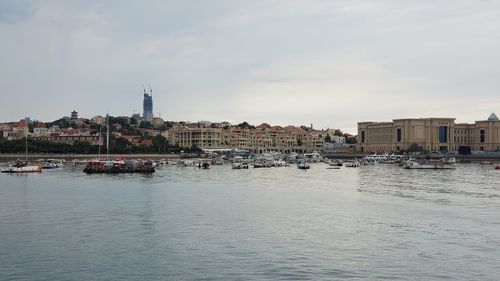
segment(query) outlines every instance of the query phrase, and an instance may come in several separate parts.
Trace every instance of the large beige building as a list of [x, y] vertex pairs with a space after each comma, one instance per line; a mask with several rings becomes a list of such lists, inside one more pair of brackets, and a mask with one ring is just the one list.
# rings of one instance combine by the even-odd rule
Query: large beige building
[[166, 135], [171, 144], [177, 144], [182, 147], [190, 147], [194, 145], [201, 148], [235, 148], [248, 150], [252, 152], [259, 153], [274, 151], [278, 151], [283, 153], [298, 152], [310, 152], [323, 150], [325, 146], [324, 140], [326, 136], [326, 132], [310, 129], [306, 129], [292, 126], [284, 127], [277, 126], [273, 127], [263, 124], [254, 129], [233, 127], [227, 128], [214, 128], [181, 126], [170, 129]]
[[500, 150], [500, 122], [494, 112], [487, 120], [481, 121], [477, 121], [473, 124], [455, 124], [455, 118], [429, 118], [407, 119], [395, 119], [391, 122], [358, 122], [358, 150], [365, 152], [375, 152], [382, 153], [406, 150], [413, 145], [418, 145], [421, 149], [429, 151], [456, 151], [461, 146], [469, 147], [474, 151], [495, 151]]

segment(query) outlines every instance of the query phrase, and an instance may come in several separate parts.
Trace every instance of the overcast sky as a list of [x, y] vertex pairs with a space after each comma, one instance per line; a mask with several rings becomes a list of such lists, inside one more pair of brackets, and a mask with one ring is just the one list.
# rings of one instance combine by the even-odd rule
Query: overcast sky
[[354, 133], [358, 121], [387, 121], [395, 118], [416, 117], [456, 117], [458, 122], [470, 122], [487, 118], [491, 112], [500, 112], [500, 1], [474, 0], [366, 1], [276, 0], [122, 1], [63, 0], [57, 1], [0, 0], [0, 121], [17, 120], [26, 116], [48, 121], [67, 115], [75, 108], [84, 118], [100, 114], [131, 115], [134, 111], [142, 113], [142, 85], [149, 82], [153, 88], [154, 114], [168, 120], [201, 120], [260, 123], [306, 125], [313, 123], [316, 128], [340, 128]]

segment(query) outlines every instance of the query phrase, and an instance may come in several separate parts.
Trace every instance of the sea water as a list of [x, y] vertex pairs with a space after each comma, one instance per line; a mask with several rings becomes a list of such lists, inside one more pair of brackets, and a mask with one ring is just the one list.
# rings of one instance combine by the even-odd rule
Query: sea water
[[188, 167], [167, 166], [158, 168], [156, 174], [85, 175], [81, 166], [69, 166], [36, 174], [0, 174], [0, 280], [338, 280], [498, 280], [500, 275], [500, 172], [489, 165], [461, 164], [454, 170], [405, 170], [392, 164], [330, 170], [326, 164], [312, 164], [310, 171], [293, 167], [234, 170], [228, 165], [214, 166], [207, 170]]

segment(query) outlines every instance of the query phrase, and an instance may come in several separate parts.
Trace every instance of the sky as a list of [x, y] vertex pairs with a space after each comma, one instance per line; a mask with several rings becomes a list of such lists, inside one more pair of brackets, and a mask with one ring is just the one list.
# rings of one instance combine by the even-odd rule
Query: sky
[[186, 0], [180, 1], [158, 0], [133, 1], [61, 0], [0, 0], [0, 122], [13, 121], [29, 116], [37, 120], [52, 121], [77, 110], [82, 118], [98, 115], [129, 115], [142, 112], [143, 85], [150, 84], [153, 90], [154, 114], [166, 120], [248, 122], [257, 125], [264, 122], [276, 125], [312, 125], [316, 128], [340, 128], [348, 132], [355, 132], [359, 121], [388, 121], [399, 118], [454, 117], [458, 123], [486, 119], [492, 111], [500, 114], [500, 1], [478, 0], [423, 0], [335, 1], [313, 0]]

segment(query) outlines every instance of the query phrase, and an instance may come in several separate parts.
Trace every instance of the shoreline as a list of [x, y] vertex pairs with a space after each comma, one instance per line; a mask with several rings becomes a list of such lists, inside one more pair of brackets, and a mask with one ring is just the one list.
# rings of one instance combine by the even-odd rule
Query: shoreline
[[[29, 154], [27, 159], [51, 159], [49, 158], [58, 159], [94, 159], [99, 157], [99, 154]], [[109, 158], [115, 158], [119, 157], [135, 159], [140, 158], [148, 159], [149, 158], [159, 159], [178, 158], [183, 158], [188, 157], [191, 155], [171, 154], [109, 154]], [[6, 159], [4, 160], [13, 159], [26, 159], [25, 154], [0, 154], [0, 159]], [[108, 156], [105, 154], [101, 154], [100, 158], [105, 158]]]
[[[193, 154], [160, 154], [157, 153], [153, 154], [109, 154], [110, 159], [120, 157], [132, 159], [167, 159], [190, 158], [195, 158], [200, 156]], [[44, 153], [42, 154], [28, 154], [28, 160], [41, 159], [85, 159], [94, 159], [99, 157], [99, 154], [49, 154]], [[500, 157], [495, 155], [456, 155], [455, 158], [462, 162], [497, 161], [495, 162], [500, 162]], [[361, 153], [325, 153], [323, 156], [330, 159], [347, 159], [362, 158], [371, 154]], [[0, 160], [26, 159], [25, 154], [19, 153], [20, 154], [10, 153], [0, 153]], [[426, 158], [426, 155], [420, 155], [416, 157], [420, 159]], [[101, 154], [100, 158], [106, 158], [106, 154]], [[431, 159], [438, 159], [442, 157], [431, 157]]]

